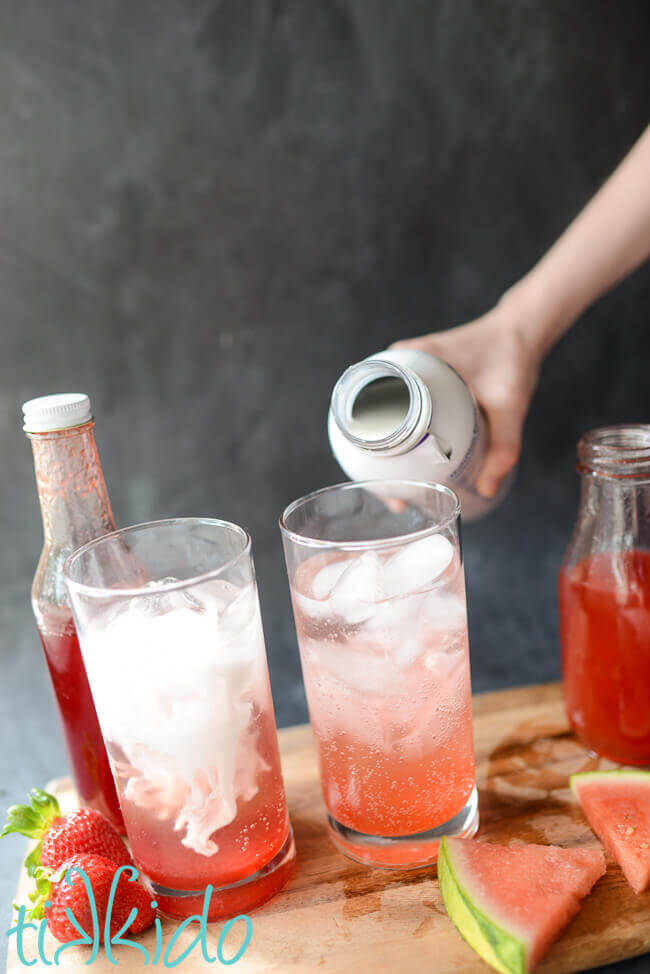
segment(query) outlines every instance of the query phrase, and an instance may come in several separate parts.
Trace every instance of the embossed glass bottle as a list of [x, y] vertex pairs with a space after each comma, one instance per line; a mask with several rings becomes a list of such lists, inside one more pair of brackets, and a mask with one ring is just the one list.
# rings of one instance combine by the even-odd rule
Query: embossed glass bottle
[[63, 564], [70, 553], [85, 542], [114, 530], [115, 525], [95, 443], [89, 398], [79, 394], [62, 394], [33, 399], [23, 405], [24, 429], [32, 445], [37, 486], [43, 524], [44, 544], [32, 586], [32, 605], [62, 723], [69, 759], [80, 803], [100, 810], [123, 832], [123, 824], [119, 804], [80, 650], [62, 572]]

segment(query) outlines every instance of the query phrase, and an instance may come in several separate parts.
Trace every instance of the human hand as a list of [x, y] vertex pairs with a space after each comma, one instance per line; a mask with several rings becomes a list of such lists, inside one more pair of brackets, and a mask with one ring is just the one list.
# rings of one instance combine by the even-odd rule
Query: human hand
[[488, 313], [468, 323], [443, 331], [394, 343], [391, 348], [420, 350], [439, 357], [450, 364], [468, 384], [487, 417], [490, 438], [488, 452], [476, 483], [477, 490], [486, 497], [494, 497], [502, 480], [515, 465], [520, 454], [523, 425], [537, 381], [543, 352], [539, 343], [526, 339], [527, 322], [523, 307], [508, 294]]
[[542, 358], [587, 307], [650, 256], [650, 182], [647, 177], [650, 160], [650, 125], [610, 178], [539, 262], [503, 296], [490, 312], [471, 322], [445, 331], [395, 343], [392, 348], [410, 348], [430, 352], [451, 364], [469, 385], [488, 418], [490, 438], [488, 452], [476, 486], [485, 497], [494, 496], [503, 477], [514, 467], [520, 452], [523, 423], [535, 388]]

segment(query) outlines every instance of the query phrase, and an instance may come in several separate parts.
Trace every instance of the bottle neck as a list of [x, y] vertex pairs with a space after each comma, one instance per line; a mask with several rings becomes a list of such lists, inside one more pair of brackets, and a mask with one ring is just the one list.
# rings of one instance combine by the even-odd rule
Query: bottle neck
[[578, 471], [584, 475], [592, 475], [597, 479], [619, 482], [650, 481], [650, 425], [635, 424], [605, 427], [592, 430], [584, 435], [578, 443]]
[[35, 434], [27, 434], [32, 444], [36, 478], [46, 546], [74, 548], [100, 535], [116, 529], [106, 487], [100, 464], [91, 421], [81, 426], [59, 431]]
[[578, 445], [578, 469], [582, 479], [577, 535], [580, 552], [615, 551], [647, 546], [650, 541], [650, 523], [646, 514], [650, 507], [650, 426], [636, 425], [624, 425], [592, 430], [583, 436]]
[[429, 390], [419, 377], [411, 370], [380, 358], [371, 358], [356, 364], [347, 369], [339, 379], [333, 391], [331, 405], [334, 420], [343, 436], [358, 449], [370, 454], [397, 455], [413, 449], [428, 432], [431, 420], [432, 406]]

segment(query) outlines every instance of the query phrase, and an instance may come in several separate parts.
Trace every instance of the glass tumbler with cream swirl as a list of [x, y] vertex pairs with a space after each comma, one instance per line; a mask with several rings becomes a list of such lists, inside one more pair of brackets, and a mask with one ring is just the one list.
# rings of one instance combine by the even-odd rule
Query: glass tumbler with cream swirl
[[182, 918], [202, 912], [206, 887], [211, 886], [208, 919], [213, 920], [246, 912], [271, 898], [290, 878], [295, 856], [282, 776], [250, 539], [244, 529], [225, 521], [189, 518], [156, 522], [123, 529], [84, 546], [67, 559], [65, 574], [86, 667], [115, 780], [135, 863], [163, 913]]

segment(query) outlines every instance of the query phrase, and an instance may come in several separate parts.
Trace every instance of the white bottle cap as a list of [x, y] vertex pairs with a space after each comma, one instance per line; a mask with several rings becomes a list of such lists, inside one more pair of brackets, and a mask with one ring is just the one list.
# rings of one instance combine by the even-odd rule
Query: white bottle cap
[[30, 433], [44, 433], [83, 425], [91, 420], [92, 416], [89, 397], [85, 394], [77, 393], [61, 393], [35, 398], [24, 403], [22, 407], [24, 420], [24, 431]]

